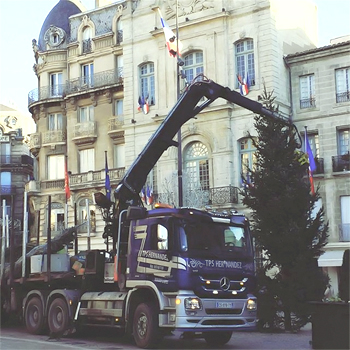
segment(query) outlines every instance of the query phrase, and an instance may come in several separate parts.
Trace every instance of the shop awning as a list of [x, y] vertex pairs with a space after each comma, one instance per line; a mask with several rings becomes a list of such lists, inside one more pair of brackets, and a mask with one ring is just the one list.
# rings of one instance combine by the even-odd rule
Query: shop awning
[[345, 249], [340, 249], [342, 250], [333, 250], [325, 251], [318, 259], [318, 266], [321, 267], [341, 266], [342, 266], [343, 262], [343, 257]]

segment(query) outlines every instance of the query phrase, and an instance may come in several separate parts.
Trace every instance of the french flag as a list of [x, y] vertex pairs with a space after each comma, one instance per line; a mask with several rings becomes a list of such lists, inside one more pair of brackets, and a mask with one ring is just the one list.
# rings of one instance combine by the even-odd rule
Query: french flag
[[158, 7], [158, 10], [166, 41], [166, 44], [169, 52], [171, 56], [176, 57], [178, 54], [180, 57], [182, 48], [182, 43], [178, 40], [176, 36], [167, 24], [163, 18], [160, 10]]
[[239, 84], [240, 91], [241, 95], [245, 96], [249, 93], [250, 83], [249, 77], [248, 73], [246, 73], [246, 77], [243, 79], [239, 74], [237, 77]]
[[153, 203], [153, 190], [151, 186], [147, 185], [147, 204], [150, 205]]

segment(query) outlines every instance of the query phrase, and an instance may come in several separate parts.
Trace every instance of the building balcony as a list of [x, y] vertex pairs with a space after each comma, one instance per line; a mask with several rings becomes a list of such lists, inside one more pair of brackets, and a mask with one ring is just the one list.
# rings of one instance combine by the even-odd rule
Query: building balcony
[[311, 108], [315, 107], [316, 106], [315, 99], [316, 98], [307, 98], [309, 99], [304, 99], [300, 100], [300, 109]]
[[337, 93], [336, 96], [336, 102], [339, 103], [346, 102], [350, 101], [350, 91], [345, 91], [347, 92]]
[[344, 223], [339, 225], [339, 241], [342, 242], [350, 242], [350, 223]]
[[15, 195], [16, 193], [16, 186], [12, 185], [0, 185], [0, 195], [3, 196], [8, 196]]
[[33, 158], [28, 155], [1, 155], [0, 158], [0, 162], [1, 168], [8, 166], [10, 167], [27, 166], [33, 166]]
[[60, 144], [65, 144], [67, 139], [67, 135], [66, 130], [51, 130], [42, 133], [42, 145], [45, 146]]
[[[212, 188], [208, 190], [202, 190], [184, 191], [184, 201], [185, 205], [196, 207], [203, 207], [207, 205], [211, 205], [215, 207], [231, 206], [233, 204], [238, 204], [238, 198], [239, 188], [232, 186], [225, 186], [223, 187], [218, 187]], [[154, 194], [155, 200], [163, 203], [167, 203], [171, 205], [177, 202], [176, 194], [173, 192], [164, 193]]]
[[67, 95], [86, 91], [111, 85], [118, 85], [122, 86], [123, 84], [122, 69], [115, 69], [113, 70], [109, 70], [94, 74], [90, 76], [86, 76], [68, 80], [66, 87], [66, 91]]
[[350, 155], [349, 153], [347, 154], [335, 156], [332, 156], [332, 166], [333, 172], [343, 172], [350, 171]]
[[96, 122], [94, 122], [90, 121], [90, 122], [79, 123], [74, 126], [73, 134], [73, 138], [71, 139], [76, 143], [74, 144], [94, 143], [97, 138], [97, 126]]
[[65, 84], [58, 84], [56, 85], [50, 86], [46, 86], [34, 89], [29, 92], [28, 97], [28, 105], [29, 107], [33, 104], [40, 101], [55, 99], [53, 100], [62, 99], [63, 99], [65, 94], [65, 88], [66, 88]]
[[315, 175], [320, 174], [324, 174], [324, 159], [322, 158], [315, 158], [316, 170], [312, 173]]
[[124, 137], [123, 124], [124, 126], [124, 117], [122, 116], [115, 116], [117, 117], [110, 118], [108, 121], [108, 135], [113, 139]]
[[34, 133], [30, 135], [29, 148], [31, 153], [35, 156], [38, 154], [41, 147], [41, 133]]
[[[105, 169], [97, 171], [92, 171], [84, 173], [72, 174], [69, 178], [69, 185], [71, 190], [76, 190], [81, 188], [92, 187], [104, 187], [105, 183]], [[109, 177], [112, 186], [113, 183], [118, 184], [123, 177], [125, 173], [125, 168], [118, 168], [114, 169], [109, 169]]]

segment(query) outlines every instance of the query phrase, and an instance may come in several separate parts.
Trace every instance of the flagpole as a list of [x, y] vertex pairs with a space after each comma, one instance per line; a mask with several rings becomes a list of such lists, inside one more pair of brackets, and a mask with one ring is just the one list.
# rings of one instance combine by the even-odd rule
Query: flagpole
[[[181, 128], [180, 128], [177, 134], [178, 142], [178, 203], [179, 207], [183, 207], [183, 183], [182, 160], [182, 139]], [[177, 100], [179, 100], [180, 94], [180, 68], [178, 56], [179, 54], [179, 40], [178, 17], [178, 0], [176, 0], [176, 31], [177, 53], [176, 68], [177, 90]]]

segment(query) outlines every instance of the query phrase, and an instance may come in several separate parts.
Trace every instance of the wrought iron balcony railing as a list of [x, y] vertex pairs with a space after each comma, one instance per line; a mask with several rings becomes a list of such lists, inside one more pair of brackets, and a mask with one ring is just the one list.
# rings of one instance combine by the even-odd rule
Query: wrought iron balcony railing
[[[234, 204], [238, 204], [238, 200], [239, 188], [232, 186], [226, 186], [222, 187], [217, 187], [206, 190], [188, 191], [184, 191], [183, 196], [185, 205], [197, 207], [203, 207], [207, 205], [220, 206]], [[163, 203], [167, 203], [172, 205], [177, 203], [176, 193], [172, 192], [166, 193], [155, 193], [154, 196], [155, 200]]]
[[342, 242], [350, 242], [350, 223], [344, 223], [339, 225], [339, 241]]
[[332, 164], [333, 172], [337, 172], [350, 171], [350, 155], [349, 153], [347, 154], [335, 156], [332, 156]]
[[67, 135], [66, 130], [51, 130], [49, 131], [43, 132], [43, 138], [42, 142], [44, 146], [46, 144], [61, 143], [65, 143], [67, 139]]
[[114, 70], [110, 70], [94, 74], [90, 76], [81, 77], [73, 79], [67, 81], [66, 93], [69, 94], [87, 90], [106, 86], [114, 84], [118, 84], [123, 85], [122, 70], [118, 69]]
[[315, 98], [307, 98], [309, 99], [304, 99], [300, 100], [300, 108], [302, 109], [314, 107], [316, 106], [315, 102]]
[[88, 53], [92, 52], [92, 41], [91, 39], [87, 39], [82, 41], [82, 52], [84, 53]]
[[33, 166], [33, 158], [27, 155], [1, 155], [0, 158], [0, 166], [9, 165], [29, 165]]
[[315, 158], [316, 170], [312, 173], [315, 174], [324, 174], [324, 159], [322, 158]]
[[28, 105], [30, 105], [36, 102], [44, 100], [51, 99], [63, 98], [65, 91], [65, 84], [58, 84], [56, 85], [46, 86], [34, 89], [29, 92], [28, 97]]
[[345, 91], [347, 92], [337, 93], [336, 96], [336, 102], [338, 103], [350, 101], [350, 91]]

